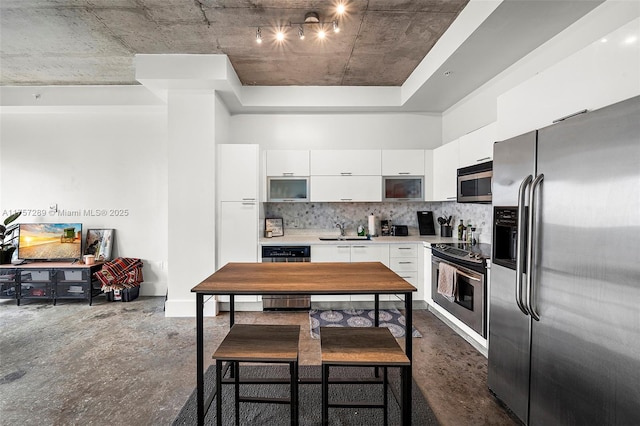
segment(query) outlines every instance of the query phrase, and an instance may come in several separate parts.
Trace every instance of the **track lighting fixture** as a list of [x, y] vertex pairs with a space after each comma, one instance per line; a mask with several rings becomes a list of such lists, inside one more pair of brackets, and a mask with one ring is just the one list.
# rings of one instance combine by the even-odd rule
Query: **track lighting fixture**
[[[326, 22], [321, 21], [319, 14], [313, 10], [304, 14], [304, 21], [300, 22], [289, 22], [288, 24], [277, 26], [258, 26], [256, 32], [256, 43], [262, 43], [262, 28], [268, 28], [272, 29], [276, 41], [280, 42], [284, 42], [287, 36], [288, 28], [297, 26], [297, 35], [300, 40], [305, 40], [305, 30], [304, 26], [311, 26], [308, 28], [313, 28], [318, 39], [326, 39], [328, 28], [332, 28], [334, 34], [341, 32], [337, 18]], [[345, 5], [341, 2], [336, 8], [336, 15], [341, 15], [345, 13]]]

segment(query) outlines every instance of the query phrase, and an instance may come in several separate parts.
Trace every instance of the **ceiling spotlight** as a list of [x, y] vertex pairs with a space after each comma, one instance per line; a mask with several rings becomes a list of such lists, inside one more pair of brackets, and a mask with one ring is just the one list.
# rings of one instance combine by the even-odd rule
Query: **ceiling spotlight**
[[[305, 40], [305, 26], [312, 26], [314, 32], [319, 39], [326, 39], [331, 27], [334, 33], [339, 33], [341, 30], [338, 17], [334, 17], [334, 19], [330, 21], [321, 20], [320, 16], [317, 12], [311, 11], [304, 14], [304, 21], [288, 21], [288, 24], [275, 26], [276, 25], [266, 25], [257, 26], [251, 25], [250, 28], [256, 28], [256, 41], [259, 45], [263, 40], [261, 28], [267, 28], [269, 34], [274, 33], [275, 40], [278, 42], [285, 42], [289, 29], [297, 28], [297, 33], [300, 40]], [[346, 13], [344, 1], [345, 0], [336, 0], [336, 7], [339, 13]], [[337, 4], [338, 1], [342, 3]]]
[[341, 15], [345, 13], [345, 7], [344, 3], [341, 3], [337, 5], [336, 10], [337, 14]]
[[452, 71], [446, 71], [442, 74], [446, 77], [448, 77], [452, 75]]

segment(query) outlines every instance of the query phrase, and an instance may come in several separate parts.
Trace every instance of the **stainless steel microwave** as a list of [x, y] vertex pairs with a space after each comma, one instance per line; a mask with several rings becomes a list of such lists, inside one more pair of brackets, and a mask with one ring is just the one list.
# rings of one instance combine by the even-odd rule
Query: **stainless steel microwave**
[[459, 169], [457, 171], [457, 202], [462, 203], [491, 203], [492, 199], [492, 161], [487, 162]]

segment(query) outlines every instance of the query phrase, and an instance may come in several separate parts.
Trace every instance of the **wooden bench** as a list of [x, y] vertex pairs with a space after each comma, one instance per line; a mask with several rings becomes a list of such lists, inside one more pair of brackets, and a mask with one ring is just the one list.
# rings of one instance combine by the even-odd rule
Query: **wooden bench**
[[[233, 381], [235, 388], [235, 415], [236, 425], [238, 425], [240, 416], [239, 411], [240, 402], [289, 404], [291, 409], [291, 425], [298, 425], [298, 354], [300, 326], [294, 325], [269, 325], [235, 324], [212, 356], [216, 361], [216, 388], [217, 402], [216, 406], [217, 420], [217, 425], [221, 425], [222, 417], [222, 362], [231, 362]], [[277, 363], [288, 364], [290, 368], [290, 398], [271, 398], [247, 397], [239, 395], [239, 366], [240, 362], [265, 363]], [[265, 381], [261, 383], [281, 383], [281, 381]]]
[[[322, 370], [322, 425], [328, 425], [329, 407], [368, 408], [382, 408], [384, 412], [384, 424], [387, 425], [388, 419], [388, 406], [387, 402], [388, 390], [388, 382], [387, 367], [400, 367], [403, 375], [409, 374], [410, 361], [389, 330], [383, 327], [352, 328], [344, 327], [320, 327]], [[379, 367], [383, 368], [383, 404], [346, 402], [329, 402], [330, 366]]]

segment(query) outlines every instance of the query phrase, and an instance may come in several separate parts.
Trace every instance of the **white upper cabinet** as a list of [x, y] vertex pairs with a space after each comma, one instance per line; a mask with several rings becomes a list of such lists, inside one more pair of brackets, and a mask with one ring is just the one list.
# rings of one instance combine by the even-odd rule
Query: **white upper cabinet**
[[256, 144], [222, 144], [218, 146], [218, 186], [219, 201], [258, 201], [259, 151], [259, 146]]
[[[310, 154], [310, 173], [313, 176], [381, 176], [381, 150], [312, 150]], [[380, 186], [376, 189], [380, 192]], [[312, 199], [313, 197], [313, 188], [312, 190]]]
[[496, 140], [496, 124], [495, 122], [478, 129], [459, 138], [459, 167], [465, 167], [493, 160], [493, 145]]
[[425, 173], [424, 150], [382, 150], [382, 176], [393, 176], [400, 175], [423, 176]]
[[311, 176], [310, 190], [312, 202], [380, 202], [382, 198], [381, 190], [382, 180], [382, 176]]
[[309, 176], [310, 172], [309, 161], [309, 150], [268, 150], [266, 153], [266, 176]]
[[459, 166], [459, 140], [455, 140], [433, 150], [433, 197], [431, 201], [449, 201], [456, 200], [457, 190], [457, 170]]
[[424, 181], [425, 201], [433, 200], [433, 187], [434, 189], [433, 180], [433, 150], [424, 150], [424, 164], [425, 166]]

